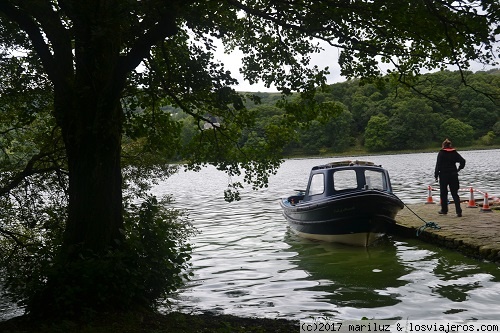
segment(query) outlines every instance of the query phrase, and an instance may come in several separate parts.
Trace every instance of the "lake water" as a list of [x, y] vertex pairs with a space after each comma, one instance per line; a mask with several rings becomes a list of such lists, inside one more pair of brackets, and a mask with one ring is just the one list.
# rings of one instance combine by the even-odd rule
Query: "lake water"
[[[417, 154], [319, 159], [286, 160], [277, 174], [273, 176], [267, 189], [256, 191], [244, 191], [242, 201], [235, 203], [226, 203], [221, 196], [229, 178], [209, 167], [199, 173], [181, 172], [156, 188], [156, 194], [174, 194], [178, 206], [188, 209], [196, 227], [202, 232], [193, 239], [195, 248], [193, 256], [194, 279], [175, 299], [176, 308], [185, 311], [209, 311], [246, 316], [261, 316], [275, 318], [305, 319], [311, 316], [326, 315], [340, 320], [368, 318], [451, 319], [497, 319], [500, 312], [500, 269], [494, 264], [481, 262], [419, 241], [389, 237], [383, 242], [367, 249], [308, 241], [297, 237], [291, 233], [281, 213], [278, 199], [305, 187], [311, 167], [326, 162], [350, 159], [365, 159], [384, 166], [390, 173], [394, 192], [406, 203], [426, 202], [428, 184], [437, 187], [434, 181], [435, 152]], [[466, 168], [460, 174], [462, 194], [467, 199], [471, 186], [492, 196], [500, 194], [500, 150], [460, 152], [467, 161]]]
[[[390, 236], [374, 246], [366, 249], [304, 240], [291, 233], [281, 213], [279, 198], [288, 196], [296, 190], [305, 188], [311, 167], [325, 162], [353, 159], [369, 160], [388, 169], [395, 194], [408, 204], [426, 202], [428, 184], [436, 187], [433, 176], [436, 153], [318, 159], [297, 159], [285, 161], [276, 175], [271, 177], [269, 187], [260, 191], [243, 190], [241, 202], [227, 203], [223, 200], [223, 191], [229, 182], [226, 175], [208, 167], [199, 172], [180, 172], [153, 189], [156, 195], [174, 194], [177, 207], [187, 209], [194, 224], [200, 232], [192, 240], [194, 251], [192, 259], [194, 279], [173, 298], [174, 309], [189, 312], [208, 312], [276, 318], [303, 319], [313, 316], [329, 316], [338, 320], [358, 320], [364, 317], [378, 319], [403, 318], [412, 320], [423, 319], [469, 320], [474, 319], [497, 319], [500, 312], [500, 269], [497, 265], [468, 258], [460, 254], [412, 239], [402, 239]], [[460, 172], [462, 195], [466, 200], [470, 186], [491, 196], [500, 196], [500, 150], [460, 152], [467, 161], [466, 169]], [[6, 318], [19, 313], [11, 306], [0, 303], [0, 317]]]

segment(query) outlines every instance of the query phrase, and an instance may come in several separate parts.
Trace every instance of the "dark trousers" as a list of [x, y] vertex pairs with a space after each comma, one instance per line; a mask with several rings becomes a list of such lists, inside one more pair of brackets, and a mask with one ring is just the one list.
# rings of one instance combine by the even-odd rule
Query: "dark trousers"
[[448, 185], [450, 190], [451, 195], [455, 204], [456, 212], [458, 214], [463, 212], [460, 205], [460, 199], [458, 194], [459, 186], [458, 173], [453, 174], [440, 174], [439, 177], [440, 192], [441, 206], [441, 211], [447, 214], [448, 210]]

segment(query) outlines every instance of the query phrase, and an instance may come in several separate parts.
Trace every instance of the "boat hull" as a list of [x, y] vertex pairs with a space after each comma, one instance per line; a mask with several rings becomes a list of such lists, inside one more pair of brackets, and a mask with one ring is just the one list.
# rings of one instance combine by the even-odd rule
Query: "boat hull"
[[305, 238], [363, 246], [370, 245], [387, 231], [390, 224], [395, 223], [395, 216], [403, 207], [403, 203], [393, 195], [382, 191], [364, 190], [311, 202], [291, 203], [287, 199], [283, 199], [281, 203], [284, 215], [293, 231]]
[[368, 232], [362, 233], [338, 234], [333, 234], [328, 235], [320, 234], [313, 234], [301, 232], [293, 228], [292, 227], [292, 231], [299, 236], [303, 238], [321, 241], [327, 242], [344, 244], [363, 247], [369, 246], [385, 235], [385, 233]]

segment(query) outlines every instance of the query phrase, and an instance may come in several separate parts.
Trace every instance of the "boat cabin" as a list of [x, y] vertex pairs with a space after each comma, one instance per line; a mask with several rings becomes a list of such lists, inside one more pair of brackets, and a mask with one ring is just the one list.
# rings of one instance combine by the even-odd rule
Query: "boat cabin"
[[343, 161], [313, 167], [310, 173], [309, 180], [306, 190], [287, 198], [283, 198], [280, 203], [285, 217], [294, 232], [303, 237], [310, 239], [356, 245], [367, 246], [372, 243], [387, 231], [388, 225], [394, 224], [396, 215], [404, 206], [403, 202], [393, 194], [388, 172], [383, 168], [370, 162], [358, 161]]
[[377, 190], [392, 193], [392, 189], [387, 171], [379, 165], [377, 166], [370, 162], [358, 161], [342, 161], [316, 166], [311, 170], [308, 186], [304, 194], [303, 201], [317, 200], [350, 192], [364, 190]]

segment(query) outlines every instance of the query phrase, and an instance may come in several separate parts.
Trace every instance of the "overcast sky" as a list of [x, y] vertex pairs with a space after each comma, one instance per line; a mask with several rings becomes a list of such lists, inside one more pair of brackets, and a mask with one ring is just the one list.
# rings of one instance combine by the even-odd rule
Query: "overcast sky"
[[[248, 82], [244, 81], [242, 76], [239, 71], [241, 64], [242, 53], [240, 51], [236, 51], [230, 54], [224, 54], [222, 46], [220, 46], [216, 55], [217, 59], [224, 63], [226, 69], [231, 71], [232, 75], [237, 79], [239, 83], [238, 87], [234, 87], [239, 91], [260, 92], [275, 92], [278, 90], [274, 87], [266, 88], [263, 83], [251, 85]], [[329, 84], [346, 81], [346, 79], [340, 76], [340, 68], [338, 64], [338, 50], [328, 45], [323, 45], [324, 51], [320, 54], [315, 54], [311, 56], [311, 62], [312, 66], [316, 65], [320, 68], [329, 67], [330, 74], [327, 78]]]
[[[266, 88], [262, 83], [251, 85], [248, 82], [244, 81], [242, 76], [239, 72], [239, 68], [241, 67], [241, 58], [242, 54], [240, 51], [236, 51], [230, 54], [224, 54], [222, 46], [220, 46], [216, 55], [217, 59], [224, 63], [226, 69], [231, 71], [232, 75], [238, 80], [239, 84], [235, 89], [238, 91], [261, 92], [275, 92], [278, 90], [274, 87]], [[320, 68], [329, 67], [330, 74], [327, 78], [327, 83], [330, 84], [346, 81], [346, 78], [340, 75], [340, 68], [338, 64], [338, 49], [323, 43], [324, 52], [312, 55], [311, 60], [311, 65], [316, 65]], [[485, 68], [482, 64], [473, 64], [470, 70], [475, 71], [489, 70], [494, 67]], [[453, 71], [458, 70], [457, 68], [449, 67]], [[497, 55], [497, 62], [498, 60], [498, 53]]]

